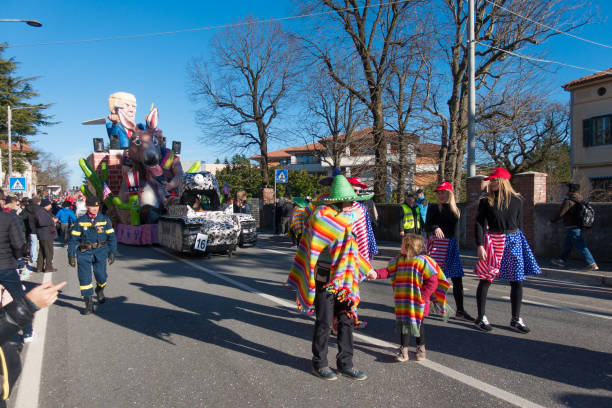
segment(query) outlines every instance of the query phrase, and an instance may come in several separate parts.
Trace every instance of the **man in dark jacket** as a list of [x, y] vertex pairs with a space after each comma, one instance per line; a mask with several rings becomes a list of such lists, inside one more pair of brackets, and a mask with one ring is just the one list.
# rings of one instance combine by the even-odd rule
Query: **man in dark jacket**
[[50, 211], [51, 209], [51, 202], [47, 199], [42, 199], [40, 208], [35, 212], [36, 224], [36, 232], [40, 245], [40, 252], [37, 263], [37, 272], [53, 272], [57, 271], [53, 266], [53, 242], [56, 236], [55, 224], [57, 220], [53, 216]]
[[21, 215], [25, 225], [26, 233], [29, 237], [28, 241], [29, 245], [29, 258], [32, 265], [36, 265], [38, 257], [38, 239], [36, 233], [36, 217], [35, 213], [40, 209], [40, 197], [34, 196], [26, 205]]
[[586, 271], [597, 271], [599, 269], [592, 255], [586, 245], [580, 225], [580, 215], [581, 207], [579, 203], [584, 199], [578, 192], [581, 189], [579, 184], [568, 183], [566, 189], [566, 197], [562, 203], [558, 214], [548, 222], [549, 225], [562, 219], [566, 231], [566, 235], [562, 252], [559, 258], [550, 261], [555, 265], [564, 267], [573, 247], [579, 251], [587, 264]]
[[[0, 215], [0, 283], [10, 294], [14, 300], [18, 300], [24, 297], [25, 293], [17, 270], [17, 259], [24, 256], [26, 249], [26, 244], [20, 218], [14, 214], [1, 212]], [[23, 338], [25, 342], [31, 341], [33, 337], [32, 326], [28, 325], [23, 328]]]
[[289, 227], [293, 210], [293, 206], [292, 202], [289, 197], [285, 197], [283, 202], [281, 206], [281, 228], [280, 230], [281, 234], [285, 235], [289, 233]]

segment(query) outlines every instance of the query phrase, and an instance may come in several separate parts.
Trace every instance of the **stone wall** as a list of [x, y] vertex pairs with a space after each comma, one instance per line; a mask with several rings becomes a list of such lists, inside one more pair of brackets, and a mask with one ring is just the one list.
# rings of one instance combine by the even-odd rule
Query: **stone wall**
[[[535, 223], [534, 227], [535, 235], [535, 251], [538, 256], [557, 257], [560, 253], [565, 235], [565, 231], [561, 220], [551, 226], [547, 226], [547, 221], [554, 217], [558, 212], [560, 207], [560, 203], [553, 204], [537, 204], [535, 207]], [[592, 203], [595, 213], [595, 224], [593, 228], [585, 232], [585, 240], [596, 261], [601, 262], [612, 262], [612, 203]], [[572, 258], [580, 259], [575, 249], [572, 254]]]

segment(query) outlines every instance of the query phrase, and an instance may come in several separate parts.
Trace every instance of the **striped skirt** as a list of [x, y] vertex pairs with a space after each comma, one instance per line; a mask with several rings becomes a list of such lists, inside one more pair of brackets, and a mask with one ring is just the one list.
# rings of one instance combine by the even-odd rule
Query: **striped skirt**
[[518, 231], [509, 234], [489, 233], [485, 234], [485, 240], [484, 245], [487, 257], [486, 261], [479, 259], [474, 271], [480, 279], [491, 281], [498, 277], [512, 282], [525, 280], [525, 275], [536, 275], [542, 273], [524, 235], [519, 229]]
[[464, 277], [464, 272], [461, 263], [457, 241], [455, 238], [438, 238], [434, 236], [430, 236], [427, 242], [427, 254], [432, 258], [433, 258], [443, 271], [445, 276], [448, 278]]

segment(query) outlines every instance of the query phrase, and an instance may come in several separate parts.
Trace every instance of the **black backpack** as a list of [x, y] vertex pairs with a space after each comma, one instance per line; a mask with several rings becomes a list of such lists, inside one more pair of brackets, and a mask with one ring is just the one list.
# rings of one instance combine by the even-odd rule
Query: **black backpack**
[[572, 201], [579, 205], [580, 205], [579, 220], [579, 227], [589, 229], [587, 228], [592, 228], [595, 218], [595, 212], [593, 206], [589, 202], [584, 200], [580, 201], [573, 199], [569, 199]]

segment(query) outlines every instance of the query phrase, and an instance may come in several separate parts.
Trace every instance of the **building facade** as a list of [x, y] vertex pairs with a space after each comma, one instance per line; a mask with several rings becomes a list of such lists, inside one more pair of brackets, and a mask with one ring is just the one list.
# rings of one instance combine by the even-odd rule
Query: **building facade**
[[570, 93], [571, 147], [571, 163], [573, 180], [582, 184], [586, 181], [590, 183], [592, 199], [612, 199], [612, 69], [580, 78], [563, 85], [564, 89]]
[[[334, 140], [330, 137], [322, 139], [318, 142], [299, 146], [293, 146], [269, 152], [268, 159], [270, 166], [284, 168], [297, 171], [304, 170], [316, 177], [331, 175], [334, 166], [338, 167], [347, 176], [359, 177], [365, 183], [371, 186], [373, 181], [373, 171], [375, 163], [374, 141], [371, 127], [355, 131], [350, 135], [350, 140], [346, 140], [345, 135], [340, 135]], [[408, 190], [423, 187], [436, 182], [437, 178], [439, 145], [428, 143], [420, 143], [418, 136], [410, 134], [406, 156], [406, 162], [408, 166], [408, 176], [405, 183]], [[385, 130], [387, 137], [388, 182], [387, 189], [389, 193], [397, 189], [399, 154], [398, 134], [393, 131]], [[261, 159], [260, 154], [249, 158], [259, 163]]]

